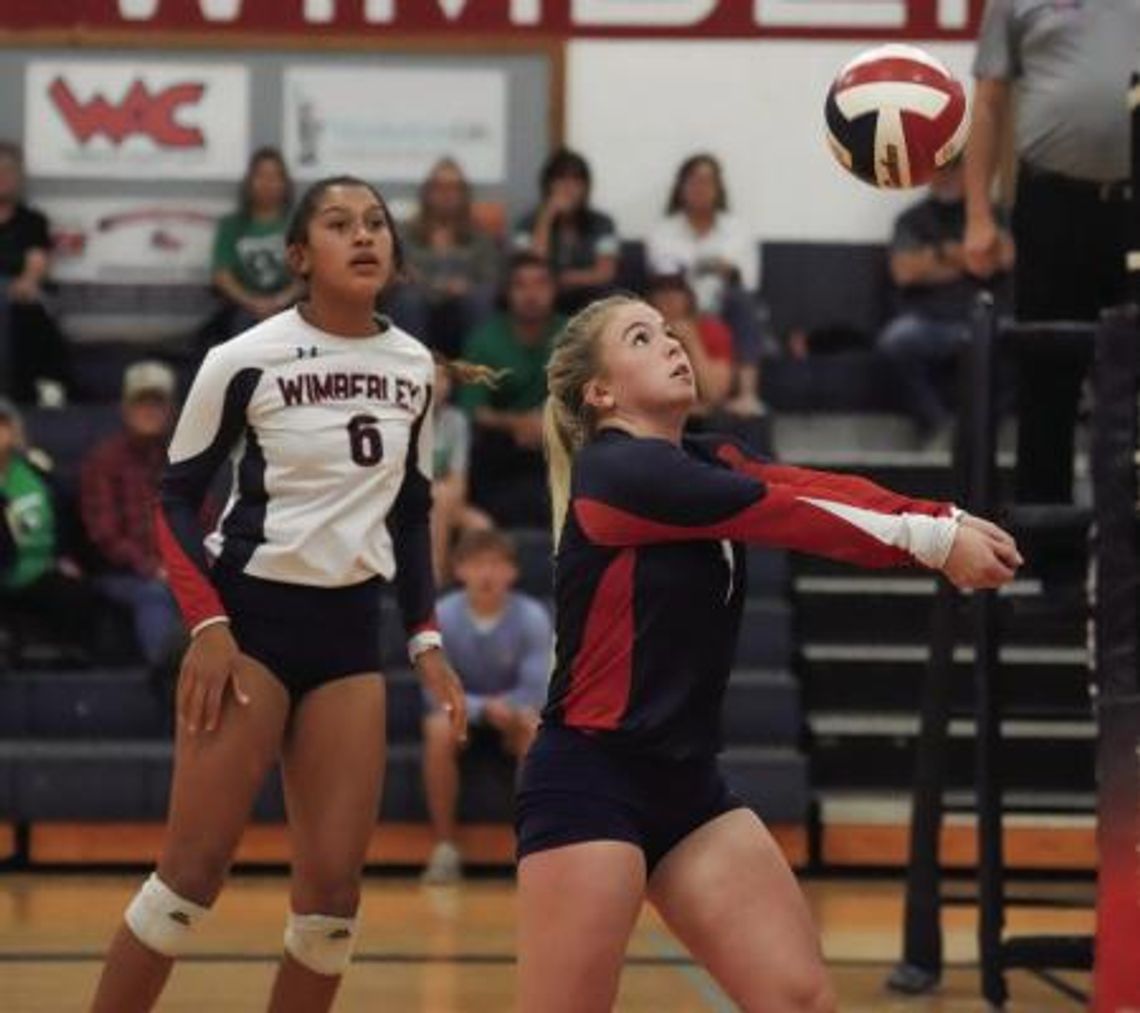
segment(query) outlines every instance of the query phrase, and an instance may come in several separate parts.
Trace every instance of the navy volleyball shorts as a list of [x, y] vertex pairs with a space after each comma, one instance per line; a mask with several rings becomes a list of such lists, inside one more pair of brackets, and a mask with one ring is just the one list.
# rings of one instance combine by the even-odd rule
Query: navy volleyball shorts
[[294, 701], [319, 686], [344, 676], [381, 671], [381, 602], [383, 581], [379, 578], [344, 587], [325, 588], [265, 580], [215, 565], [211, 575], [229, 617], [233, 635], [241, 651], [264, 665], [284, 684]]
[[594, 735], [574, 728], [543, 725], [521, 767], [516, 804], [517, 857], [521, 860], [526, 855], [571, 844], [597, 840], [617, 840], [631, 843], [643, 850], [649, 874], [674, 846], [698, 827], [744, 804], [727, 787], [714, 756], [678, 760], [627, 752], [607, 744]]

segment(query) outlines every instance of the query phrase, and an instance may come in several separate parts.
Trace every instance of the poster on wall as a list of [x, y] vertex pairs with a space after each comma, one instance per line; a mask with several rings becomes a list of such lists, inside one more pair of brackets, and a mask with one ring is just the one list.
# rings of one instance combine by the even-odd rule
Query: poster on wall
[[35, 176], [131, 179], [238, 179], [242, 174], [249, 151], [249, 73], [244, 66], [201, 63], [55, 60], [29, 62], [25, 82], [25, 137], [29, 171]]
[[460, 70], [357, 67], [328, 68], [294, 67], [284, 71], [282, 134], [286, 159], [301, 179], [346, 172], [374, 181], [419, 183], [440, 156], [454, 156], [473, 183], [496, 184], [504, 182], [506, 165], [506, 73], [498, 69]]
[[53, 248], [52, 278], [60, 283], [105, 283], [141, 285], [203, 285], [209, 282], [212, 245], [217, 219], [234, 209], [232, 202], [216, 199], [188, 198], [154, 198], [54, 197], [39, 202], [51, 221]]

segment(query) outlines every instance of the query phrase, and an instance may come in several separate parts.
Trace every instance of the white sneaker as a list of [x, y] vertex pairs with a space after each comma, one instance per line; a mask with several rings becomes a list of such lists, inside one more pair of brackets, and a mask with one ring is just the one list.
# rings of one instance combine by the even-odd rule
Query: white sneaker
[[423, 883], [427, 885], [447, 885], [459, 882], [462, 878], [462, 868], [460, 854], [455, 845], [450, 842], [444, 841], [437, 844], [434, 848], [428, 863], [421, 877]]

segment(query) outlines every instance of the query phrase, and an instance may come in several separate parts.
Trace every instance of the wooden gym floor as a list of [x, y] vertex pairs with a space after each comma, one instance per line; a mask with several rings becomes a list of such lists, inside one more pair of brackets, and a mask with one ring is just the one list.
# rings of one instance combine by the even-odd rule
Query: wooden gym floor
[[[371, 877], [367, 880], [358, 955], [341, 992], [337, 1013], [504, 1011], [512, 1009], [514, 896], [508, 879], [476, 879], [454, 888], [422, 888], [414, 878]], [[0, 874], [0, 1009], [7, 1013], [56, 1013], [83, 1009], [98, 972], [101, 952], [127, 900], [142, 878], [138, 873], [96, 875], [69, 873]], [[886, 993], [881, 982], [899, 951], [902, 887], [897, 880], [826, 880], [804, 883], [823, 934], [825, 952], [841, 997], [841, 1009], [853, 1013], [981, 1013], [974, 945], [975, 910], [967, 904], [947, 907], [944, 919], [948, 971], [937, 997], [905, 998]], [[287, 896], [286, 881], [278, 872], [235, 875], [196, 941], [193, 956], [178, 967], [159, 1009], [168, 1013], [230, 1013], [262, 1009], [279, 950]], [[673, 1013], [734, 1008], [700, 969], [689, 963], [652, 912], [645, 911], [631, 946], [617, 1009], [631, 1013]], [[1091, 909], [1029, 906], [1010, 910], [1010, 932], [1082, 933], [1092, 929]], [[1026, 972], [1013, 972], [1010, 977], [1012, 1013], [1045, 1013], [1081, 1008]], [[1017, 883], [1010, 888], [1021, 896], [1088, 900], [1090, 883], [1036, 885]], [[1087, 989], [1087, 975], [1068, 975], [1068, 982]]]

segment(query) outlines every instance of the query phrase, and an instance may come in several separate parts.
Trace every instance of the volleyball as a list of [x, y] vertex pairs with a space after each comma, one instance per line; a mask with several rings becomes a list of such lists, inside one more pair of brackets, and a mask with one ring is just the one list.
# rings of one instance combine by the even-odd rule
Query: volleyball
[[963, 86], [940, 60], [918, 47], [893, 43], [867, 50], [846, 64], [837, 75], [828, 92], [825, 108], [828, 144], [839, 163], [857, 178], [877, 188], [897, 189], [921, 186], [962, 152], [970, 122]]

